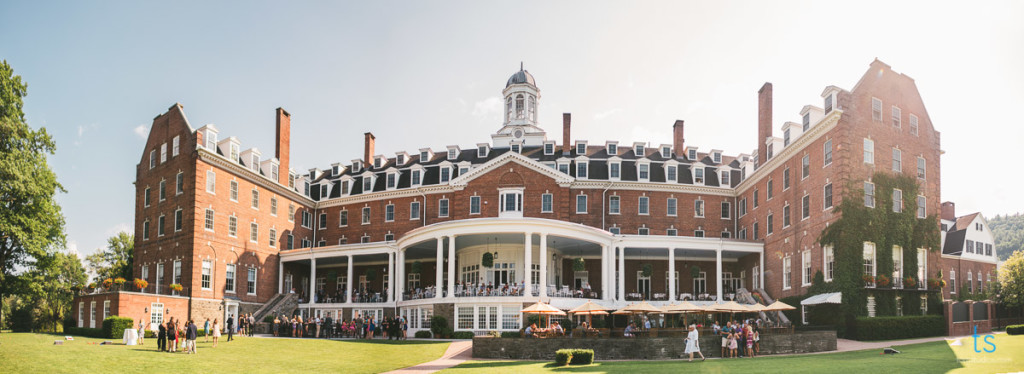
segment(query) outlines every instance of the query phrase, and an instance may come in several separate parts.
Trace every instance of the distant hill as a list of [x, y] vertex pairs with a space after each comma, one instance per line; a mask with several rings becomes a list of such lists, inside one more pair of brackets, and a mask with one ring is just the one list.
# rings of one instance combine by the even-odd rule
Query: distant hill
[[1013, 215], [998, 216], [988, 219], [988, 224], [994, 235], [996, 251], [1000, 260], [1005, 260], [1015, 251], [1024, 249], [1024, 217], [1019, 212]]

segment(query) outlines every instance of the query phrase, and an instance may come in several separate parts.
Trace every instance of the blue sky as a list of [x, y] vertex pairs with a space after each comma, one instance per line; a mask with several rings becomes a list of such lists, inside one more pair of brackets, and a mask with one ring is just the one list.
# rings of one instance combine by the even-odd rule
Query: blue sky
[[687, 144], [734, 154], [751, 152], [756, 140], [756, 91], [766, 80], [774, 83], [775, 133], [806, 104], [820, 105], [820, 92], [829, 84], [850, 90], [875, 57], [915, 79], [933, 122], [942, 135], [942, 199], [956, 201], [960, 213], [979, 210], [989, 216], [1022, 210], [1021, 176], [1009, 167], [1024, 136], [1012, 113], [1024, 99], [1024, 29], [1024, 3], [985, 2], [980, 6], [938, 2], [631, 2], [244, 2], [80, 2], [6, 1], [0, 4], [0, 53], [30, 85], [25, 109], [31, 127], [46, 127], [58, 142], [58, 152], [49, 160], [68, 192], [60, 196], [70, 245], [85, 255], [105, 245], [105, 239], [133, 223], [135, 165], [141, 160], [145, 135], [152, 118], [179, 101], [194, 127], [215, 123], [223, 136], [238, 136], [245, 147], [273, 152], [274, 108], [283, 107], [292, 114], [292, 166], [300, 171], [362, 157], [362, 132], [375, 132], [379, 154], [484, 142], [500, 127], [500, 95], [506, 79], [524, 62], [541, 89], [540, 120], [552, 139], [560, 140], [560, 113], [573, 112], [573, 138], [599, 143], [609, 140], [670, 143], [673, 120], [685, 119]]

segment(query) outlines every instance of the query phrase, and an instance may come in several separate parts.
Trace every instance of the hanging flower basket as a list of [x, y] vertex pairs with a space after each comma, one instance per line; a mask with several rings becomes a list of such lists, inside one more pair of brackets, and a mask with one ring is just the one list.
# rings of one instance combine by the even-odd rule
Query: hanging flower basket
[[126, 281], [123, 277], [116, 277], [113, 282], [117, 287], [118, 290], [123, 289], [123, 285], [127, 282]]
[[148, 282], [146, 280], [139, 278], [134, 279], [134, 284], [137, 290], [143, 290], [148, 286]]
[[98, 285], [94, 282], [91, 282], [86, 286], [87, 292], [92, 292], [97, 286]]
[[876, 278], [877, 284], [880, 287], [885, 287], [889, 286], [890, 282], [890, 278], [887, 276], [883, 274], [881, 274]]
[[916, 286], [916, 281], [914, 278], [910, 277], [906, 277], [905, 279], [904, 277], [904, 285], [907, 287], [911, 287], [911, 288]]
[[698, 278], [700, 275], [700, 269], [698, 266], [694, 265], [690, 268], [692, 278]]
[[945, 280], [941, 279], [931, 278], [933, 279], [929, 279], [928, 283], [930, 288], [933, 289], [940, 289], [945, 287]]
[[939, 269], [937, 272], [937, 278], [939, 279], [943, 279], [943, 273], [942, 269]]
[[409, 273], [417, 274], [422, 272], [422, 264], [420, 261], [416, 261], [412, 263], [411, 268], [411, 272]]
[[642, 276], [645, 277], [650, 277], [653, 273], [653, 267], [650, 263], [646, 263], [642, 265]]
[[871, 275], [863, 275], [862, 278], [864, 282], [870, 284], [875, 282], [875, 277]]
[[113, 282], [114, 281], [110, 278], [106, 278], [108, 279], [103, 280], [102, 285], [103, 283], [103, 287], [108, 289], [112, 286]]
[[494, 257], [492, 253], [490, 252], [485, 252], [482, 257], [481, 264], [484, 268], [489, 268], [493, 267]]
[[582, 258], [576, 258], [573, 263], [573, 270], [576, 271], [584, 271], [585, 269], [585, 260]]
[[330, 270], [327, 275], [329, 279], [336, 279], [338, 275], [337, 271], [335, 270]]
[[366, 279], [368, 281], [372, 281], [376, 280], [377, 273], [376, 269], [367, 269], [365, 273]]
[[169, 288], [174, 291], [179, 292], [183, 290], [183, 286], [180, 284], [171, 284], [170, 283]]

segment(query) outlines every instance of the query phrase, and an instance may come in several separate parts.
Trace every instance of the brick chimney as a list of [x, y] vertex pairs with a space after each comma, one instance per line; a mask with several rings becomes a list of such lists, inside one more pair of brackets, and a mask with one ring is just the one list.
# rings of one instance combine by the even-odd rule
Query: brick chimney
[[766, 139], [772, 136], [772, 90], [773, 86], [770, 82], [766, 82], [758, 92], [758, 163], [762, 165], [768, 161]]
[[956, 220], [955, 209], [955, 203], [948, 201], [941, 204], [941, 219], [945, 220], [954, 221]]
[[286, 186], [290, 185], [288, 180], [290, 172], [289, 166], [290, 154], [290, 114], [282, 108], [276, 108], [276, 141], [275, 156], [279, 162], [278, 176], [279, 178], [278, 182]]
[[570, 136], [571, 120], [571, 113], [563, 113], [563, 141], [562, 154], [566, 156], [570, 154], [572, 147], [572, 141]]
[[366, 168], [370, 168], [373, 164], [372, 159], [375, 149], [375, 136], [370, 132], [366, 132], [364, 135], [365, 139], [364, 144], [364, 154], [363, 161]]
[[677, 158], [684, 154], [684, 120], [676, 120], [673, 126], [673, 147]]

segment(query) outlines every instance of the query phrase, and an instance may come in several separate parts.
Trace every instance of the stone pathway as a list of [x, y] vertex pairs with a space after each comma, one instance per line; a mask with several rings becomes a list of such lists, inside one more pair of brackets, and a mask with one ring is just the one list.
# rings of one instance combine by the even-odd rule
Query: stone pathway
[[433, 373], [445, 369], [453, 367], [471, 359], [472, 349], [472, 341], [468, 340], [461, 340], [457, 341], [453, 341], [442, 356], [442, 357], [436, 360], [410, 367], [385, 373], [386, 374], [418, 374]]

